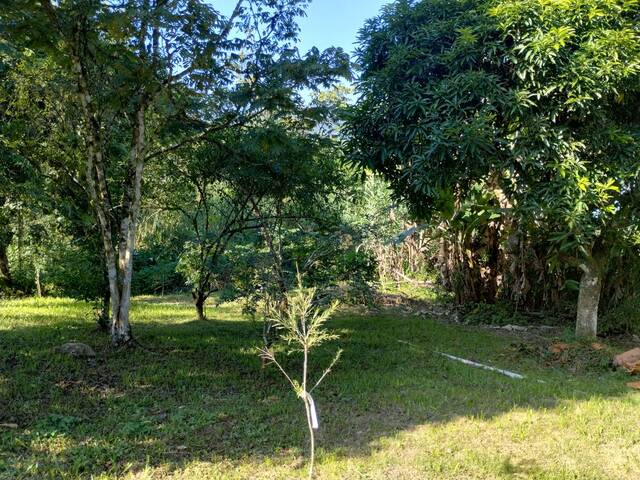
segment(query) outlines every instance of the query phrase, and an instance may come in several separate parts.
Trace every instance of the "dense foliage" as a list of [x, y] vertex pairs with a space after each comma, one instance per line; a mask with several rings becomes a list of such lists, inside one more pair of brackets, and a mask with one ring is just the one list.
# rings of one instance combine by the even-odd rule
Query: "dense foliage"
[[397, 195], [410, 203], [416, 213], [440, 225], [442, 280], [453, 287], [461, 301], [492, 302], [501, 296], [533, 308], [573, 296], [566, 290], [580, 277], [577, 334], [595, 336], [598, 306], [606, 270], [617, 255], [632, 253], [637, 246], [640, 127], [640, 36], [637, 29], [640, 7], [636, 1], [587, 0], [583, 1], [476, 1], [403, 0], [393, 3], [362, 29], [358, 57], [363, 72], [357, 87], [360, 96], [348, 119], [349, 146], [353, 160], [382, 173], [391, 183]]
[[297, 18], [305, 13], [306, 0], [238, 0], [225, 16], [213, 2], [133, 0], [117, 3], [97, 1], [11, 1], [0, 11], [0, 290], [3, 295], [64, 295], [100, 301], [99, 318], [116, 345], [130, 342], [129, 310], [131, 294], [191, 293], [198, 318], [206, 319], [206, 302], [243, 298], [247, 313], [259, 314], [269, 297], [284, 311], [297, 270], [327, 296], [369, 304], [376, 289], [390, 282], [418, 285], [435, 274], [463, 305], [503, 303], [507, 309], [577, 315], [577, 334], [595, 336], [599, 309], [604, 333], [634, 329], [639, 280], [634, 273], [640, 238], [640, 59], [640, 4], [631, 0], [396, 0], [362, 28], [357, 53], [356, 101], [350, 106], [350, 89], [338, 83], [351, 77], [349, 58], [340, 48], [299, 52]]
[[[3, 40], [20, 59], [32, 58], [46, 67], [45, 75], [51, 74], [50, 82], [64, 84], [77, 94], [54, 98], [62, 117], [52, 119], [53, 123], [72, 127], [63, 129], [68, 135], [60, 145], [51, 145], [54, 154], [60, 157], [70, 144], [75, 146], [72, 157], [62, 162], [82, 186], [97, 224], [109, 286], [112, 342], [118, 346], [132, 340], [129, 318], [136, 236], [142, 204], [142, 188], [145, 166], [155, 162], [172, 161], [170, 155], [186, 147], [196, 148], [198, 144], [216, 144], [225, 133], [247, 128], [256, 119], [271, 116], [282, 116], [301, 107], [301, 90], [330, 86], [339, 78], [348, 74], [348, 59], [340, 49], [316, 50], [301, 54], [294, 46], [298, 31], [295, 19], [304, 12], [305, 0], [291, 0], [280, 2], [239, 0], [229, 16], [225, 16], [205, 2], [193, 1], [152, 2], [131, 0], [116, 4], [99, 1], [28, 2], [16, 0], [3, 7], [0, 17]], [[24, 130], [10, 133], [24, 137]]]

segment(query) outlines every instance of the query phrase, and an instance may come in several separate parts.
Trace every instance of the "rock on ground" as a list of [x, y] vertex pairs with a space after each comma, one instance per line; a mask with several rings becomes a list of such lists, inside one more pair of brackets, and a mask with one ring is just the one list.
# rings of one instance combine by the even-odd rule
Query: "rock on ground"
[[636, 348], [615, 356], [613, 362], [615, 366], [624, 368], [626, 370], [630, 373], [640, 373], [640, 348]]
[[96, 355], [95, 351], [89, 346], [85, 344], [78, 342], [69, 342], [57, 348], [57, 351], [61, 353], [80, 358], [95, 357]]

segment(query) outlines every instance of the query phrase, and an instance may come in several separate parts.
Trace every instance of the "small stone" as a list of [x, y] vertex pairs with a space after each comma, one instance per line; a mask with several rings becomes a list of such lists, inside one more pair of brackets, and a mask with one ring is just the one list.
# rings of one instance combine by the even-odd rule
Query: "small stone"
[[57, 348], [58, 352], [78, 358], [82, 358], [95, 357], [96, 355], [95, 351], [87, 345], [79, 342], [69, 342]]
[[18, 427], [18, 425], [14, 423], [0, 423], [0, 428], [15, 429], [19, 428]]
[[527, 331], [527, 327], [518, 325], [513, 325], [509, 324], [502, 327], [501, 328], [508, 331], [512, 331], [514, 332], [516, 331], [525, 332]]

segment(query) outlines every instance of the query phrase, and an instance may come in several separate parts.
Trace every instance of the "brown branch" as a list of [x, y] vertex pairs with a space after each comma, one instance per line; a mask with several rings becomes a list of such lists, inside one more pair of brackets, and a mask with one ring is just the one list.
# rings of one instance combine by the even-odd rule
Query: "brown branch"
[[[214, 51], [218, 49], [220, 45], [220, 41], [229, 35], [236, 19], [242, 12], [242, 5], [245, 0], [238, 0], [236, 5], [224, 28], [219, 35], [220, 40], [213, 48]], [[174, 75], [170, 75], [162, 84], [158, 93], [162, 92], [165, 89], [174, 84], [195, 71], [196, 69], [196, 63], [192, 63], [192, 65], [179, 73]]]

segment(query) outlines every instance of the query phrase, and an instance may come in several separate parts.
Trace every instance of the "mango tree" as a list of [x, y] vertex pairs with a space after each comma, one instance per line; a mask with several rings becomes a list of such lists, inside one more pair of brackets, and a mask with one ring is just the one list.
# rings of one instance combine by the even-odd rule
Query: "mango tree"
[[[637, 223], [640, 84], [640, 38], [637, 27], [640, 10], [638, 2], [601, 0], [451, 1], [440, 0], [397, 1], [385, 8], [380, 16], [368, 22], [361, 32], [358, 58], [362, 71], [357, 87], [360, 97], [347, 120], [348, 146], [353, 160], [386, 176], [398, 196], [408, 201], [418, 216], [450, 220], [465, 202], [472, 201], [478, 186], [494, 197], [490, 203], [504, 225], [499, 229], [487, 223], [503, 245], [499, 251], [508, 252], [509, 243], [519, 232], [540, 239], [546, 252], [538, 261], [545, 271], [568, 264], [582, 270], [576, 332], [580, 337], [597, 334], [597, 310], [604, 268], [610, 255], [634, 240], [631, 231]], [[495, 222], [483, 207], [471, 223], [477, 230], [478, 221]], [[501, 278], [509, 278], [508, 261], [498, 261], [488, 269], [502, 269]], [[478, 246], [471, 243], [461, 248], [467, 252]], [[467, 259], [462, 263], [471, 268], [478, 263]], [[482, 243], [495, 246], [494, 240]]]
[[577, 311], [576, 336], [589, 338], [596, 336], [599, 304], [606, 267], [612, 255], [619, 254], [636, 239], [630, 232], [638, 226], [640, 156], [640, 33], [637, 27], [640, 16], [640, 5], [633, 1], [589, 0], [556, 2], [535, 0], [499, 2], [489, 13], [497, 20], [505, 44], [509, 46], [508, 60], [518, 97], [523, 99], [518, 110], [511, 115], [508, 140], [516, 196], [522, 211], [548, 229], [552, 261], [578, 266], [581, 273]]

